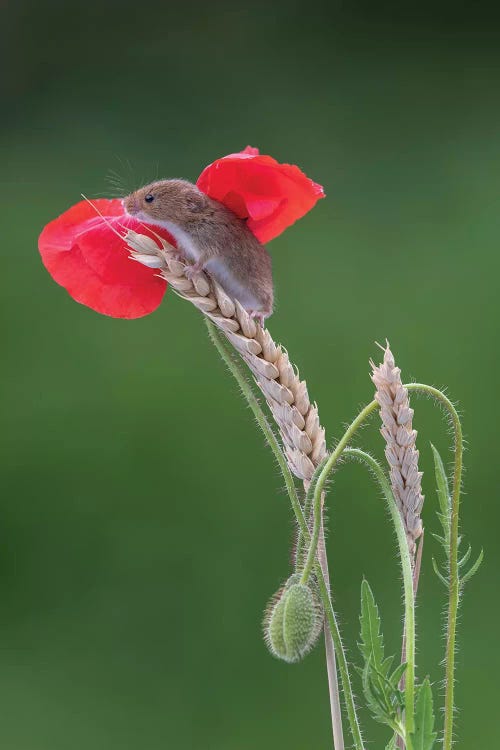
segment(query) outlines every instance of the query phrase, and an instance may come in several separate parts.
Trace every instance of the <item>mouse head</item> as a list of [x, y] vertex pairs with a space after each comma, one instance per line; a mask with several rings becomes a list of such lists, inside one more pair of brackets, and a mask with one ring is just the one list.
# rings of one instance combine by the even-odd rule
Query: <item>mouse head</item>
[[184, 226], [199, 219], [210, 210], [210, 199], [192, 183], [178, 179], [155, 181], [132, 193], [124, 199], [124, 206], [127, 212], [141, 220], [148, 222], [156, 222], [160, 224], [164, 222], [173, 222], [178, 225]]

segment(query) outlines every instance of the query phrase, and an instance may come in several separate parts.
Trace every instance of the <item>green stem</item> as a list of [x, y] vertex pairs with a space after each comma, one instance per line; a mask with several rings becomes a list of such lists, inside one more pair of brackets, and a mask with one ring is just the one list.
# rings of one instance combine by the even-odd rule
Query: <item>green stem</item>
[[[328, 455], [318, 465], [315, 470], [309, 484], [303, 506], [303, 512], [307, 523], [310, 527], [311, 519], [311, 509], [314, 496], [314, 492], [317, 481], [328, 459]], [[306, 553], [306, 541], [302, 533], [299, 528], [295, 552], [295, 568], [297, 572], [303, 567], [304, 561], [304, 557]]]
[[[316, 562], [314, 568], [319, 587], [320, 594], [325, 610], [326, 617], [331, 633], [338, 664], [351, 733], [356, 750], [364, 750], [364, 747], [357, 715], [345, 652], [343, 646], [338, 625], [331, 601], [329, 590], [319, 563], [320, 562]], [[305, 529], [302, 530], [307, 541], [311, 540], [306, 524]]]
[[343, 451], [356, 432], [362, 425], [365, 421], [379, 406], [375, 399], [371, 403], [364, 407], [348, 428], [325, 463], [320, 473], [314, 488], [313, 513], [314, 522], [311, 543], [309, 547], [308, 552], [301, 579], [303, 583], [307, 582], [314, 565], [316, 559], [317, 547], [320, 534], [322, 514], [322, 498], [325, 484], [330, 473], [334, 468]]
[[449, 413], [454, 431], [454, 467], [451, 512], [451, 527], [449, 551], [449, 593], [445, 669], [445, 697], [443, 750], [451, 750], [453, 742], [454, 700], [454, 679], [457, 617], [460, 594], [460, 588], [458, 558], [460, 496], [462, 480], [463, 454], [463, 438], [460, 418], [452, 402], [440, 391], [434, 387], [418, 383], [412, 383], [405, 386], [409, 391], [421, 392], [430, 395], [442, 404]]
[[[332, 724], [335, 750], [342, 750], [344, 744], [336, 670], [335, 655], [337, 655], [338, 663], [350, 727], [356, 750], [364, 750], [346, 659], [337, 622], [331, 601], [328, 587], [320, 563], [316, 562], [315, 568], [320, 594], [334, 645], [335, 652], [329, 661], [327, 653], [327, 666], [328, 670], [332, 713]], [[310, 540], [310, 532], [297, 493], [294, 481], [277, 439], [265, 416], [259, 403], [247, 379], [246, 371], [232, 355], [233, 353], [213, 323], [206, 319], [209, 334], [221, 357], [235, 378], [270, 446], [274, 454], [283, 475], [295, 517], [301, 533], [308, 544]]]
[[390, 486], [383, 470], [378, 462], [369, 454], [359, 449], [345, 448], [343, 455], [359, 459], [365, 463], [373, 473], [379, 484], [383, 493], [396, 531], [402, 568], [405, 606], [406, 652], [405, 658], [407, 663], [405, 675], [405, 733], [407, 750], [412, 750], [412, 743], [411, 734], [414, 730], [415, 673], [415, 614], [413, 580], [413, 572], [404, 525]]

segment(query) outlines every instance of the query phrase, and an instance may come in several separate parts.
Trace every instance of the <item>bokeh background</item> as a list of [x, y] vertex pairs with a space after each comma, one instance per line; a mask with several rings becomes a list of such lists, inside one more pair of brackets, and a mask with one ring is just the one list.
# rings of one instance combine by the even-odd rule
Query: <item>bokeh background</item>
[[[283, 161], [296, 162], [325, 187], [329, 198], [271, 245], [279, 305], [269, 326], [300, 368], [332, 442], [372, 393], [367, 359], [380, 355], [373, 341], [389, 338], [405, 376], [446, 387], [461, 406], [468, 443], [462, 528], [476, 551], [484, 544], [487, 562], [464, 596], [459, 639], [457, 748], [496, 747], [498, 732], [498, 532], [498, 422], [499, 322], [500, 56], [498, 19], [483, 6], [297, 1], [234, 3], [40, 2], [1, 2], [0, 192], [2, 221], [0, 304], [3, 319], [1, 351], [0, 658], [0, 745], [11, 750], [164, 750], [328, 749], [331, 745], [323, 644], [300, 665], [288, 666], [271, 659], [262, 642], [260, 621], [265, 602], [288, 573], [291, 515], [273, 459], [209, 341], [200, 314], [170, 293], [154, 316], [131, 322], [108, 319], [74, 303], [47, 275], [36, 252], [41, 227], [80, 198], [114, 193], [105, 175], [117, 170], [128, 187], [159, 175], [195, 179], [208, 161], [251, 144]], [[329, 499], [329, 550], [337, 610], [351, 661], [356, 663], [360, 580], [367, 575], [380, 604], [389, 651], [399, 650], [401, 599], [394, 541], [378, 493], [360, 466], [345, 466], [338, 474]], [[419, 675], [430, 674], [440, 694], [443, 591], [429, 563], [441, 551], [428, 533], [419, 600]], [[425, 520], [428, 531], [437, 530], [430, 440], [449, 458], [449, 436], [440, 413], [426, 400], [415, 403], [426, 498]], [[361, 713], [369, 747], [384, 747], [387, 732]], [[382, 456], [376, 419], [358, 442]]]

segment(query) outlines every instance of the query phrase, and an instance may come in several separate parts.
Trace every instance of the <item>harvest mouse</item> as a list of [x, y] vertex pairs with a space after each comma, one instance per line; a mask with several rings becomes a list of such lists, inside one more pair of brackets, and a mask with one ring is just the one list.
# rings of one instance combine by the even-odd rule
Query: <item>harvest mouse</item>
[[245, 309], [263, 325], [265, 318], [271, 315], [273, 307], [273, 283], [270, 256], [265, 248], [252, 233], [244, 221], [219, 202], [212, 199], [202, 192], [192, 183], [179, 179], [155, 181], [124, 198], [124, 205], [127, 212], [145, 223], [162, 226], [174, 237], [181, 255], [193, 263], [186, 274], [190, 276], [205, 269], [223, 288], [229, 295], [238, 300]]

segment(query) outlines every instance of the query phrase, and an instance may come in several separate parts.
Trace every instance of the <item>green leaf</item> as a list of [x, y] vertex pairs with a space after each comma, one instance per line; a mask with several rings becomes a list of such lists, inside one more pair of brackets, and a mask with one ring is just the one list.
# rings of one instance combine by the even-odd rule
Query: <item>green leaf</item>
[[385, 749], [386, 750], [396, 750], [396, 735], [394, 735], [387, 745]]
[[361, 613], [360, 617], [361, 633], [361, 641], [358, 645], [365, 662], [363, 669], [358, 671], [362, 674], [363, 691], [367, 705], [375, 720], [388, 726], [396, 733], [401, 733], [401, 720], [402, 694], [398, 687], [398, 683], [406, 668], [406, 664], [401, 665], [396, 668], [389, 678], [389, 674], [394, 658], [393, 656], [384, 658], [384, 646], [379, 613], [372, 591], [367, 581], [363, 580], [361, 590]]
[[467, 563], [470, 557], [472, 550], [470, 543], [467, 551], [459, 561], [458, 559], [458, 567], [461, 568]]
[[361, 641], [358, 645], [365, 661], [370, 663], [377, 669], [385, 674], [384, 669], [384, 654], [383, 637], [381, 633], [381, 622], [377, 606], [371, 589], [367, 581], [363, 579], [361, 587], [361, 613], [360, 617], [361, 635]]
[[374, 719], [379, 722], [385, 724], [391, 720], [387, 713], [383, 698], [380, 693], [373, 685], [370, 678], [371, 676], [370, 672], [371, 666], [370, 660], [367, 660], [362, 675], [362, 680], [363, 690], [367, 706], [371, 712]]
[[432, 689], [428, 678], [426, 678], [418, 690], [415, 712], [415, 730], [412, 734], [412, 743], [414, 750], [432, 750], [437, 734], [434, 730], [434, 718]]
[[[446, 547], [446, 539], [443, 537], [437, 534], [432, 532], [431, 534], [445, 549]], [[442, 515], [438, 513], [437, 515], [440, 520], [442, 516]]]
[[389, 681], [393, 688], [397, 688], [398, 685], [407, 667], [407, 663], [406, 662], [399, 665], [389, 677]]
[[382, 663], [380, 671], [386, 676], [389, 672], [391, 667], [394, 660], [394, 656], [388, 656], [390, 657], [386, 657]]
[[482, 549], [476, 561], [471, 567], [468, 572], [464, 574], [460, 580], [460, 587], [463, 587], [472, 577], [478, 570], [483, 560], [484, 556], [484, 550]]
[[446, 578], [440, 571], [438, 567], [438, 565], [434, 557], [432, 559], [432, 563], [434, 571], [437, 576], [442, 583], [447, 589], [449, 586], [449, 582]]
[[449, 543], [451, 520], [451, 500], [449, 490], [448, 482], [444, 465], [439, 453], [431, 442], [431, 447], [433, 452], [434, 460], [438, 499], [441, 513], [437, 513], [443, 529], [444, 541], [443, 547], [449, 548]]
[[404, 703], [404, 697], [400, 690], [392, 684], [392, 682], [378, 671], [373, 668], [371, 675], [372, 683], [374, 687], [377, 687], [383, 699], [387, 715], [393, 719], [397, 718], [398, 709], [401, 708]]

